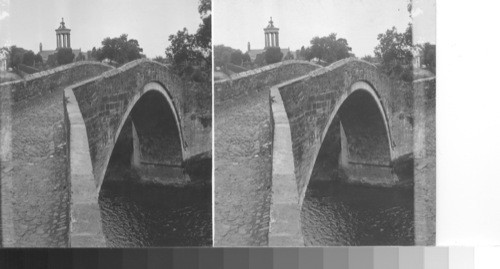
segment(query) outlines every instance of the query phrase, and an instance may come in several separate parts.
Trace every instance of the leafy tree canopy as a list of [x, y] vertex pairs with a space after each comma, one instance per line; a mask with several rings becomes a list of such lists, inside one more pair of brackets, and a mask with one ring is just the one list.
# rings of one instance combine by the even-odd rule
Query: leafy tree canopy
[[14, 45], [9, 48], [10, 58], [10, 66], [13, 68], [18, 68], [18, 64], [22, 64], [24, 54], [28, 51], [23, 48], [22, 48]]
[[81, 51], [76, 58], [75, 61], [84, 61], [85, 59], [85, 57], [83, 53]]
[[265, 59], [266, 64], [271, 64], [279, 62], [283, 59], [283, 53], [282, 53], [280, 48], [278, 47], [271, 47], [267, 49], [266, 49], [264, 57]]
[[334, 33], [330, 34], [330, 35], [322, 37], [314, 37], [310, 42], [312, 47], [305, 48], [301, 47], [301, 56], [308, 60], [316, 58], [321, 61], [325, 61], [327, 63], [332, 63], [339, 60], [353, 56], [351, 46], [350, 48], [346, 39], [342, 38], [337, 39], [337, 35]]
[[294, 58], [293, 54], [289, 51], [288, 51], [284, 58], [284, 60], [293, 60]]
[[379, 44], [375, 48], [374, 53], [381, 63], [382, 70], [390, 76], [395, 76], [407, 81], [412, 81], [412, 62], [413, 56], [412, 52], [413, 48], [412, 41], [412, 25], [410, 23], [404, 33], [398, 33], [397, 29], [393, 27], [378, 35]]
[[243, 62], [251, 62], [251, 58], [249, 54], [248, 53], [244, 53], [246, 54], [243, 54], [242, 58]]
[[25, 53], [24, 54], [22, 58], [22, 63], [27, 66], [33, 66], [35, 62], [35, 55], [33, 51], [30, 50]]
[[434, 73], [436, 72], [436, 46], [435, 44], [431, 44], [427, 42], [423, 44], [422, 48], [423, 64], [425, 64], [427, 68], [428, 69]]
[[214, 63], [217, 67], [218, 66], [224, 65], [230, 62], [231, 58], [231, 54], [237, 50], [230, 47], [222, 45], [215, 45], [214, 48]]
[[398, 33], [395, 27], [389, 29], [384, 33], [379, 34], [377, 38], [379, 42], [374, 51], [375, 55], [382, 60], [382, 64], [388, 67], [392, 67], [398, 64], [410, 64], [412, 60], [412, 36], [411, 23], [404, 33]]
[[176, 35], [170, 35], [169, 40], [171, 44], [166, 51], [167, 58], [169, 58], [175, 64], [188, 66], [186, 65], [192, 64], [196, 65], [200, 64], [199, 61], [204, 59], [202, 50], [197, 47], [196, 43], [196, 39], [195, 35], [190, 35], [185, 27], [182, 31], [178, 31]]
[[38, 64], [43, 64], [43, 59], [41, 55], [39, 54], [38, 53], [35, 57], [35, 63]]
[[231, 63], [236, 65], [241, 66], [241, 65], [243, 61], [243, 52], [242, 54], [241, 50], [236, 50], [232, 52], [230, 58]]
[[74, 60], [75, 56], [73, 53], [71, 48], [59, 48], [56, 54], [56, 58], [57, 62], [59, 65], [63, 65], [71, 63]]
[[181, 74], [193, 73], [193, 70], [198, 70], [194, 66], [201, 68], [201, 75], [197, 75], [197, 77], [204, 77], [211, 78], [211, 60], [212, 56], [211, 43], [211, 0], [200, 0], [198, 9], [202, 22], [195, 34], [190, 34], [186, 28], [177, 32], [177, 34], [169, 36], [170, 46], [167, 47], [165, 52], [168, 60], [174, 64]]
[[120, 65], [143, 57], [143, 49], [139, 46], [139, 42], [134, 39], [128, 39], [128, 34], [123, 34], [119, 37], [114, 38], [106, 37], [102, 42], [102, 47], [95, 51], [95, 54], [92, 50], [93, 57], [95, 56], [97, 60], [101, 61], [105, 59], [108, 59], [116, 62]]

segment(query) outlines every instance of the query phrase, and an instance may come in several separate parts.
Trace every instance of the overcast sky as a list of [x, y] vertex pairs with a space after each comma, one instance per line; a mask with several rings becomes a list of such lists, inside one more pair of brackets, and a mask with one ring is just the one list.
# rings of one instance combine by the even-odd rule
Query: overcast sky
[[201, 21], [198, 11], [198, 0], [9, 0], [0, 0], [0, 46], [9, 45], [15, 45], [38, 52], [40, 42], [43, 42], [43, 50], [56, 49], [56, 43], [55, 29], [59, 26], [62, 16], [67, 27], [71, 29], [71, 44], [74, 49], [80, 48], [85, 51], [101, 46], [101, 41], [106, 37], [117, 37], [123, 33], [127, 33], [130, 38], [137, 39], [147, 57], [165, 56], [165, 48], [169, 45], [168, 36], [175, 33], [185, 27], [192, 33], [196, 31]]
[[[263, 30], [267, 25], [270, 17], [273, 17], [274, 25], [280, 29], [280, 47], [296, 50], [302, 46], [309, 46], [311, 39], [315, 36], [325, 36], [331, 33], [337, 33], [337, 37], [346, 38], [356, 56], [373, 55], [373, 50], [378, 43], [377, 35], [394, 26], [400, 31], [404, 31], [411, 20], [407, 8], [407, 0], [237, 0], [214, 0], [213, 11], [214, 16], [213, 27], [213, 43], [227, 45], [245, 51], [247, 50], [247, 42], [251, 43], [252, 49], [262, 49], [264, 45], [264, 35]], [[418, 32], [418, 40], [435, 43], [435, 0], [414, 0], [415, 5], [418, 6], [418, 27], [423, 29]]]

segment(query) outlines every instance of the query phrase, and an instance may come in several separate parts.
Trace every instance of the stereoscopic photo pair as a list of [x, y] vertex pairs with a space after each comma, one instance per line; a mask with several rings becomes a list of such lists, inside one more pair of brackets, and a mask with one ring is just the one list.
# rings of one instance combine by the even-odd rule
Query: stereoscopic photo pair
[[70, 4], [63, 1], [47, 0], [36, 2], [21, 0], [2, 5], [9, 15], [1, 20], [0, 48], [1, 100], [1, 238], [3, 247], [143, 247], [166, 246], [281, 246], [434, 245], [436, 236], [436, 182], [435, 119], [436, 73], [435, 17], [415, 16], [417, 8], [435, 16], [435, 3], [431, 1], [412, 2], [396, 0], [371, 2], [278, 0], [267, 2], [217, 0], [105, 2], [95, 0]]

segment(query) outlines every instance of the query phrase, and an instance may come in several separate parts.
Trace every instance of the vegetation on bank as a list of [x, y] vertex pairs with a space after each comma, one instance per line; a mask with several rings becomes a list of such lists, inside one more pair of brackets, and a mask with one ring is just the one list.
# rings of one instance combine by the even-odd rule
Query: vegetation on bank
[[181, 29], [175, 34], [169, 36], [170, 45], [165, 49], [165, 58], [159, 56], [153, 59], [154, 60], [164, 64], [168, 64], [172, 66], [174, 71], [178, 73], [181, 77], [187, 78], [196, 82], [211, 82], [212, 65], [211, 16], [211, 0], [199, 0], [198, 12], [202, 21], [195, 34], [190, 34], [186, 28]]

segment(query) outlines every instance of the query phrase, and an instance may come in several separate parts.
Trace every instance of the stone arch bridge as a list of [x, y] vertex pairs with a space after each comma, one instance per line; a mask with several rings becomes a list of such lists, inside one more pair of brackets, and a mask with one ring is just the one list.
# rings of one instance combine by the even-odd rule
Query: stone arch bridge
[[[160, 166], [183, 166], [192, 160], [200, 158], [211, 158], [212, 144], [211, 87], [210, 83], [196, 83], [180, 78], [167, 66], [145, 59], [141, 59], [126, 64], [116, 69], [99, 63], [89, 62], [81, 62], [61, 67], [28, 77], [27, 79], [2, 86], [2, 96], [8, 93], [12, 104], [45, 95], [63, 86], [63, 96], [64, 124], [67, 143], [67, 175], [71, 189], [70, 220], [68, 230], [68, 246], [105, 246], [105, 241], [102, 229], [98, 201], [98, 195], [115, 145], [125, 134], [133, 138], [131, 164], [141, 168]], [[2, 214], [3, 232], [11, 226]], [[2, 208], [6, 208], [9, 202], [3, 197]], [[2, 109], [2, 120], [6, 114]], [[2, 121], [2, 129], [7, 121]]]
[[303, 200], [319, 155], [329, 156], [330, 165], [348, 182], [381, 186], [394, 186], [400, 184], [408, 184], [414, 187], [414, 201], [415, 245], [433, 245], [435, 238], [435, 198], [435, 147], [427, 142], [435, 138], [435, 127], [428, 122], [429, 117], [433, 118], [435, 109], [435, 78], [416, 80], [413, 84], [395, 81], [380, 73], [374, 65], [354, 58], [349, 58], [337, 62], [325, 68], [319, 68], [306, 75], [270, 87], [270, 101], [273, 133], [272, 180], [272, 194], [270, 210], [269, 245], [275, 246], [286, 245], [303, 245], [300, 217]]
[[[182, 166], [193, 158], [211, 158], [211, 91], [209, 83], [202, 85], [181, 79], [165, 66], [149, 60], [137, 60], [114, 70], [109, 71], [99, 76], [66, 88], [64, 92], [66, 119], [68, 130], [70, 169], [69, 174], [71, 181], [77, 183], [72, 185], [72, 199], [75, 209], [81, 205], [86, 210], [75, 210], [72, 216], [72, 231], [89, 225], [86, 215], [79, 215], [79, 212], [91, 212], [92, 208], [88, 205], [88, 201], [96, 201], [115, 145], [122, 135], [131, 135], [133, 139], [133, 152], [131, 160], [132, 165], [139, 167], [164, 166]], [[89, 229], [71, 234], [71, 245], [84, 245], [85, 240], [89, 240]], [[90, 236], [96, 243], [103, 240], [103, 236]], [[94, 231], [99, 234], [99, 226]]]

